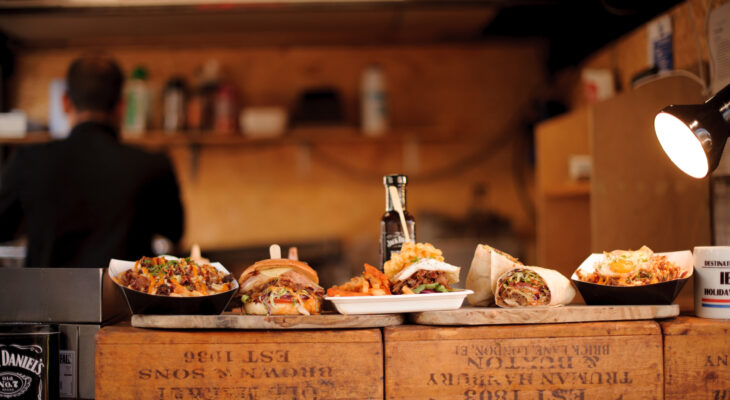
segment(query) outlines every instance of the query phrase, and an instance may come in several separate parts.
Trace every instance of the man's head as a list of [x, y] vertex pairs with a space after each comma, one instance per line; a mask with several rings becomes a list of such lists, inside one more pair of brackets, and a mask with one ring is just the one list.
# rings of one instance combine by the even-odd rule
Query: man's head
[[68, 70], [66, 78], [67, 82], [67, 89], [64, 104], [66, 111], [70, 115], [72, 125], [90, 119], [99, 120], [107, 118], [111, 122], [116, 123], [119, 117], [122, 91], [124, 76], [118, 64], [109, 56], [102, 54], [88, 54], [73, 61]]

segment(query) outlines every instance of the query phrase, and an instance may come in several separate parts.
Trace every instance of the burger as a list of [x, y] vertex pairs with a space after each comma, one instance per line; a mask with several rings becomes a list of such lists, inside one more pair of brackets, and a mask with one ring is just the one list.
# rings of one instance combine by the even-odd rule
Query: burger
[[303, 262], [289, 259], [268, 259], [257, 262], [246, 269], [239, 279], [243, 314], [266, 315], [307, 315], [316, 314], [320, 312], [324, 289], [318, 285], [319, 281], [316, 271]]

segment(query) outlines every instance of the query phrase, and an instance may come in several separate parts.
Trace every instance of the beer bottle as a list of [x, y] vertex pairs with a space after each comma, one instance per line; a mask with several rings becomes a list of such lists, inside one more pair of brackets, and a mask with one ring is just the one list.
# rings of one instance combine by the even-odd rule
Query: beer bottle
[[389, 190], [389, 186], [395, 186], [398, 191], [404, 215], [411, 239], [415, 242], [415, 218], [406, 210], [406, 194], [407, 176], [403, 175], [388, 175], [383, 177], [383, 182], [385, 187], [386, 203], [386, 209], [381, 219], [380, 254], [381, 258], [380, 267], [382, 269], [385, 262], [389, 260], [392, 252], [398, 252], [405, 241], [405, 237], [399, 217], [398, 213], [395, 211]]

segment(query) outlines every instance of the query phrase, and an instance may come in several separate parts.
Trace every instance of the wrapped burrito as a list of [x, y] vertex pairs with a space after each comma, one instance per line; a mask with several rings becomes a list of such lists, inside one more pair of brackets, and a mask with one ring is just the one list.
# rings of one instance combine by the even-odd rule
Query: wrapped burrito
[[478, 244], [466, 280], [466, 289], [472, 290], [474, 293], [468, 296], [469, 303], [475, 306], [488, 306], [494, 302], [492, 279], [492, 270], [496, 269], [503, 271], [523, 265], [517, 259], [509, 255], [487, 245]]
[[575, 295], [575, 290], [568, 279], [557, 271], [539, 267], [527, 266], [519, 266], [501, 273], [497, 279], [493, 273], [492, 278], [494, 283], [493, 290], [496, 304], [501, 307], [546, 306], [564, 305], [570, 303]]

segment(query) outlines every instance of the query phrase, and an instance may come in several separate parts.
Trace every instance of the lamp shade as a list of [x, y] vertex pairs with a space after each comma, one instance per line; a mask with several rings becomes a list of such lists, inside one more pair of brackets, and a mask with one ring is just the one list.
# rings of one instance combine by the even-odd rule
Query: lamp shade
[[657, 137], [663, 149], [667, 155], [682, 171], [695, 178], [703, 178], [718, 166], [726, 140], [730, 134], [730, 84], [703, 104], [695, 105], [671, 105], [662, 109], [655, 118], [654, 124]]

